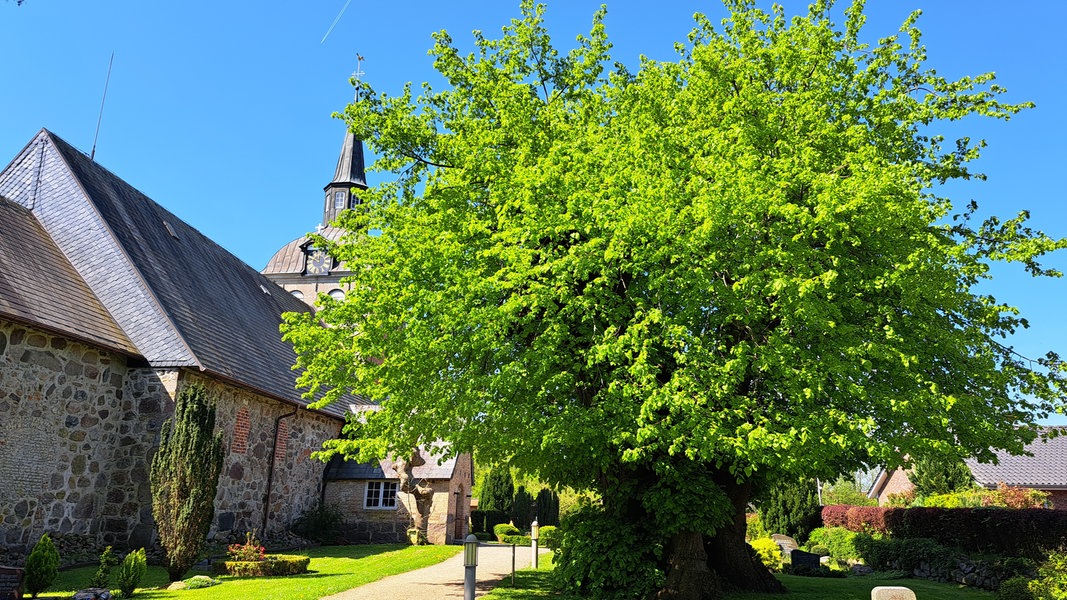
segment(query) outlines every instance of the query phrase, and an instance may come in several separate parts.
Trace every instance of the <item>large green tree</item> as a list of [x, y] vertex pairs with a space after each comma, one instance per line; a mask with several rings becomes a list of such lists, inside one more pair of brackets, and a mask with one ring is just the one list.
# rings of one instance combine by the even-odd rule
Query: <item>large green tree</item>
[[1037, 263], [1041, 255], [1067, 245], [1028, 228], [1025, 213], [1001, 222], [936, 195], [940, 183], [979, 176], [968, 168], [983, 142], [966, 139], [944, 146], [939, 126], [968, 115], [1006, 120], [1028, 105], [1004, 103], [991, 74], [946, 81], [927, 67], [915, 16], [875, 45], [861, 44], [862, 0], [845, 9], [843, 28], [832, 24], [829, 1], [816, 0], [807, 15], [791, 19], [730, 0], [731, 15], [719, 28], [701, 16], [676, 61], [613, 66], [601, 10], [574, 49], [562, 54], [551, 45], [540, 7], [527, 0], [499, 40], [475, 34], [475, 51], [463, 55], [445, 32], [436, 33], [432, 56], [445, 85], [388, 97], [362, 81], [358, 100], [344, 112], [349, 125], [379, 157], [376, 166], [397, 176], [362, 194], [365, 210], [346, 212], [339, 221], [350, 233], [331, 249], [356, 274], [344, 302], [326, 300], [317, 314], [289, 315], [282, 331], [297, 350], [302, 383], [325, 404], [353, 390], [380, 401], [382, 409], [348, 425], [349, 438], [327, 448], [365, 460], [442, 439], [490, 464], [509, 464], [550, 484], [600, 492], [599, 523], [622, 527], [614, 552], [654, 557], [660, 577], [567, 582], [588, 594], [636, 598], [659, 586], [663, 597], [711, 597], [723, 585], [772, 590], [776, 584], [753, 564], [744, 544], [744, 511], [754, 489], [777, 480], [833, 476], [864, 464], [891, 463], [936, 451], [991, 458], [991, 447], [1021, 452], [1035, 419], [1050, 412], [1064, 387], [1058, 357], [1029, 361], [1002, 345], [1002, 337], [1025, 323], [1012, 308], [975, 291], [994, 261], [1018, 262], [1035, 275], [1057, 275]]

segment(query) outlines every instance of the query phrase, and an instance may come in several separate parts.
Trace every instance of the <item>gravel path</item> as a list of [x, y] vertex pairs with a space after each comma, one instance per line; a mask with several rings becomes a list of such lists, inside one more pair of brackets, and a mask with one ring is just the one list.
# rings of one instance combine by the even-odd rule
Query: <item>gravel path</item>
[[[327, 597], [322, 600], [386, 600], [396, 598], [407, 600], [437, 600], [463, 598], [465, 569], [463, 565], [463, 556], [461, 552], [456, 556], [435, 565], [382, 579], [378, 581]], [[484, 544], [479, 547], [478, 557], [476, 597], [484, 595], [512, 572], [512, 547], [494, 544], [488, 545]], [[515, 570], [527, 568], [531, 565], [531, 549], [527, 547], [515, 547]]]

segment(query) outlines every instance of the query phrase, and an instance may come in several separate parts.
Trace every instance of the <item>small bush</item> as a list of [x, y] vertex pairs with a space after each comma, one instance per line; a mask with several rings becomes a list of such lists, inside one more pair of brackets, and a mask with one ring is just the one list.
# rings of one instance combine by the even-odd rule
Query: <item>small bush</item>
[[126, 598], [131, 598], [147, 570], [146, 554], [144, 548], [142, 548], [126, 555], [119, 568], [116, 577], [121, 597]]
[[306, 573], [310, 558], [306, 556], [296, 555], [267, 555], [264, 561], [221, 561], [214, 564], [214, 573], [218, 575], [227, 575], [243, 577], [274, 576], [283, 576]]
[[112, 551], [112, 546], [107, 546], [102, 554], [100, 555], [99, 568], [90, 581], [89, 587], [94, 588], [110, 588], [110, 570], [120, 562]]
[[39, 594], [50, 586], [58, 575], [59, 555], [49, 535], [45, 533], [35, 545], [27, 559], [24, 575], [24, 588], [33, 598], [37, 598]]
[[1029, 590], [1029, 580], [1025, 577], [1017, 576], [1002, 582], [995, 594], [996, 600], [1035, 600], [1033, 593]]
[[526, 535], [503, 535], [500, 541], [506, 544], [512, 544], [518, 546], [532, 546], [532, 540], [530, 536]]
[[339, 540], [344, 517], [342, 511], [334, 505], [320, 504], [315, 508], [305, 512], [290, 525], [290, 531], [306, 539], [325, 544], [334, 543]]
[[855, 539], [857, 534], [842, 527], [823, 527], [813, 530], [809, 537], [809, 543], [816, 547], [825, 547], [831, 557], [841, 560], [854, 560], [860, 557], [855, 545]]
[[746, 537], [748, 540], [752, 540], [770, 537], [771, 533], [767, 531], [762, 522], [759, 513], [746, 513]]
[[221, 581], [202, 575], [197, 575], [182, 581], [186, 584], [186, 589], [192, 590], [193, 589], [199, 589], [219, 585]]
[[821, 557], [826, 556], [830, 556], [829, 550], [826, 546], [820, 545], [812, 545], [810, 548], [810, 553], [818, 555]]
[[950, 566], [956, 556], [954, 551], [929, 538], [887, 538], [881, 539], [865, 534], [858, 534], [855, 539], [856, 547], [864, 563], [878, 571], [896, 569], [910, 572], [924, 562], [936, 569]]
[[492, 534], [483, 531], [479, 531], [472, 534], [480, 541], [489, 541], [493, 539]]
[[542, 526], [539, 531], [539, 545], [546, 548], [553, 549], [558, 547], [559, 541], [562, 533], [556, 526]]
[[1029, 583], [1029, 590], [1036, 600], [1067, 600], [1067, 550], [1061, 549], [1049, 554], [1048, 558], [1038, 569], [1037, 578]]
[[521, 531], [513, 525], [509, 523], [502, 523], [494, 526], [493, 531], [498, 541], [503, 541], [504, 536], [521, 534]]
[[761, 561], [770, 571], [777, 572], [781, 570], [781, 550], [777, 543], [771, 538], [760, 538], [749, 542], [749, 545], [755, 550]]

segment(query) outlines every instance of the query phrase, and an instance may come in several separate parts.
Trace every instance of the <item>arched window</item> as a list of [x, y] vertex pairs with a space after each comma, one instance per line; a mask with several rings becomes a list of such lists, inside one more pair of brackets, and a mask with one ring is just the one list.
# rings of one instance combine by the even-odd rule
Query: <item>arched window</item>
[[339, 302], [344, 300], [346, 294], [342, 290], [338, 289], [334, 289], [328, 292], [328, 294], [330, 297]]
[[294, 290], [290, 293], [296, 298], [302, 300], [304, 299], [304, 296], [302, 292], [298, 290]]

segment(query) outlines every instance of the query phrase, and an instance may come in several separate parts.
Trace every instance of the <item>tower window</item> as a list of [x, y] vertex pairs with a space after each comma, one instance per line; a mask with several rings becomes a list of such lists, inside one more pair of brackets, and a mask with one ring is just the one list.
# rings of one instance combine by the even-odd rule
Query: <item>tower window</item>
[[328, 294], [330, 297], [339, 302], [344, 300], [346, 294], [342, 290], [338, 289], [334, 289], [328, 292]]
[[334, 209], [339, 210], [346, 208], [346, 204], [347, 194], [345, 191], [334, 191]]

